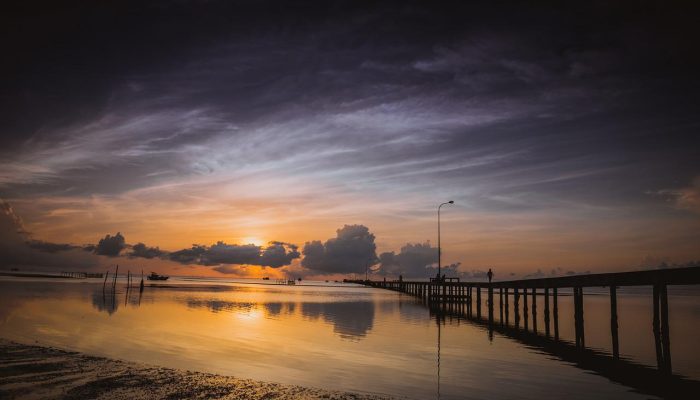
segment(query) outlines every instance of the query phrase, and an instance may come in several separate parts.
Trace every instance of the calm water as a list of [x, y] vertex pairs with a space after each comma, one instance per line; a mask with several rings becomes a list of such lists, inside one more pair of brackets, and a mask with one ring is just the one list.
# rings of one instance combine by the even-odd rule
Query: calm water
[[[23, 343], [38, 343], [92, 354], [185, 369], [203, 371], [269, 381], [342, 390], [380, 393], [417, 398], [540, 398], [544, 396], [576, 398], [650, 398], [614, 382], [526, 346], [515, 340], [494, 332], [492, 339], [483, 327], [464, 320], [447, 319], [440, 326], [425, 306], [409, 296], [384, 290], [345, 285], [283, 286], [171, 278], [164, 287], [147, 287], [141, 296], [134, 289], [127, 298], [123, 283], [118, 284], [116, 296], [103, 296], [102, 283], [97, 280], [67, 280], [1, 277], [0, 282], [0, 336]], [[700, 297], [695, 291], [670, 289], [671, 342], [674, 372], [700, 380], [700, 355], [696, 335], [700, 313]], [[619, 294], [620, 349], [623, 356], [644, 364], [655, 365], [653, 334], [651, 330], [651, 297], [645, 289]], [[590, 294], [585, 297], [586, 345], [605, 350], [610, 348], [608, 296]], [[574, 339], [571, 297], [560, 296], [560, 337]], [[539, 299], [538, 330], [543, 331], [543, 299]]]

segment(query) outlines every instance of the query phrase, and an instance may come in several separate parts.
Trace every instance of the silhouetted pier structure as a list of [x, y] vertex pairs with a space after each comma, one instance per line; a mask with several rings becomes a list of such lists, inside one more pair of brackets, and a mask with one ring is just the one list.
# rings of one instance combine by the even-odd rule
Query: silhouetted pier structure
[[102, 278], [104, 275], [101, 273], [76, 272], [74, 272], [62, 271], [60, 274], [61, 277], [66, 278], [78, 279], [95, 278]]
[[584, 288], [609, 287], [612, 355], [614, 360], [619, 360], [619, 344], [617, 306], [617, 288], [627, 286], [653, 286], [652, 327], [655, 340], [657, 364], [658, 370], [667, 375], [672, 374], [667, 286], [672, 285], [700, 285], [700, 267], [679, 268], [616, 273], [591, 274], [548, 278], [489, 282], [460, 282], [458, 278], [431, 279], [427, 282], [397, 280], [393, 281], [349, 281], [364, 285], [398, 291], [418, 297], [428, 304], [432, 310], [461, 316], [482, 322], [482, 291], [487, 295], [487, 314], [483, 322], [494, 328], [494, 317], [495, 297], [498, 297], [499, 326], [510, 327], [510, 298], [513, 299], [513, 329], [537, 334], [537, 296], [544, 296], [544, 338], [559, 342], [559, 314], [558, 300], [561, 289], [572, 290], [574, 308], [575, 348], [585, 350]]

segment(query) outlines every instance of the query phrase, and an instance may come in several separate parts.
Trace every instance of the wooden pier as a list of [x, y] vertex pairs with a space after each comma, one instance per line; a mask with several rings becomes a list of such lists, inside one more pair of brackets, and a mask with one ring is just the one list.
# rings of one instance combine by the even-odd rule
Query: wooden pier
[[59, 274], [63, 278], [81, 279], [94, 278], [102, 278], [104, 275], [101, 273], [78, 272], [70, 272], [64, 271]]
[[[613, 360], [619, 360], [619, 337], [617, 315], [617, 288], [628, 286], [649, 286], [653, 288], [652, 300], [653, 329], [658, 370], [665, 375], [672, 375], [672, 368], [670, 346], [669, 311], [667, 287], [671, 285], [700, 285], [700, 267], [681, 268], [615, 273], [593, 274], [550, 278], [487, 282], [460, 282], [458, 278], [437, 279], [432, 277], [428, 282], [408, 281], [348, 281], [369, 286], [403, 292], [420, 298], [434, 310], [484, 322], [492, 328], [496, 325], [510, 327], [510, 298], [512, 298], [514, 318], [512, 328], [522, 331], [537, 334], [538, 311], [536, 298], [544, 296], [544, 331], [546, 339], [559, 341], [559, 315], [558, 299], [562, 294], [561, 289], [571, 290], [574, 302], [575, 348], [582, 350], [586, 349], [585, 338], [584, 288], [609, 287], [611, 344]], [[487, 295], [487, 316], [482, 319], [482, 291]], [[498, 296], [498, 323], [494, 322], [494, 296]]]

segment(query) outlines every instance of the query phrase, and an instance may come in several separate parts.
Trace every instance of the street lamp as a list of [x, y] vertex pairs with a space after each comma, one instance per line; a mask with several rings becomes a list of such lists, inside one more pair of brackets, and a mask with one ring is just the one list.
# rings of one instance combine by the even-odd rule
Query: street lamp
[[441, 275], [441, 253], [440, 234], [440, 210], [443, 205], [450, 204], [454, 204], [454, 201], [450, 200], [450, 201], [442, 203], [438, 206], [438, 281], [440, 281]]

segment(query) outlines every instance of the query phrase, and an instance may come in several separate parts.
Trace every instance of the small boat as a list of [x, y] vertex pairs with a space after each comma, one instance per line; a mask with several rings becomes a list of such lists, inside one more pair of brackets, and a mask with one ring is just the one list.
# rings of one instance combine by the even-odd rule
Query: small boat
[[262, 280], [269, 280], [269, 277], [263, 277]]
[[148, 280], [153, 280], [164, 281], [170, 278], [168, 277], [170, 276], [161, 275], [154, 273], [156, 272], [150, 272], [152, 273], [148, 276], [147, 277]]

